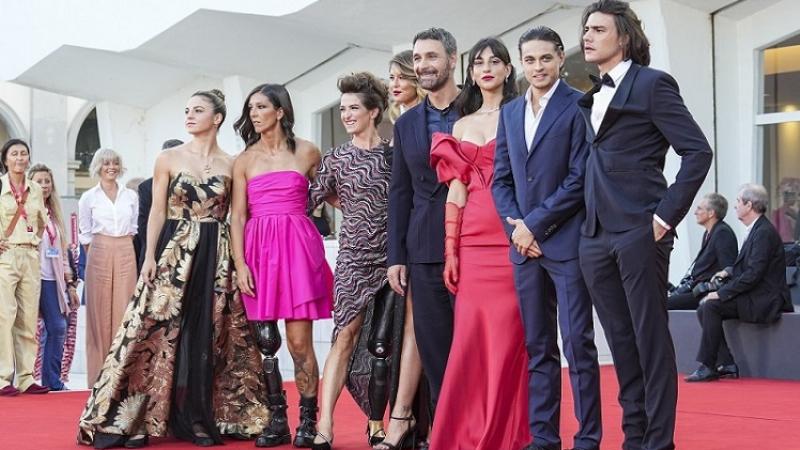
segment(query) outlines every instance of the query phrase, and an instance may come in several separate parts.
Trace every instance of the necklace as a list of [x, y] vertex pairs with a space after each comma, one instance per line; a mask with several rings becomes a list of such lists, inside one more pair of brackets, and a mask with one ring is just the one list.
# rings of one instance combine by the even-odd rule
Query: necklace
[[499, 105], [495, 107], [487, 110], [481, 109], [475, 112], [477, 113], [484, 114], [488, 114], [499, 110], [500, 108], [500, 106]]

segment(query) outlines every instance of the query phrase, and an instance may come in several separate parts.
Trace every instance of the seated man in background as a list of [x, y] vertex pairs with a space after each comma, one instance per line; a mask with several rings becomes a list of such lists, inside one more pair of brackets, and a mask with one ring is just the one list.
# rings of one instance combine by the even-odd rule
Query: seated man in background
[[734, 264], [738, 251], [738, 244], [735, 234], [729, 225], [724, 221], [728, 208], [728, 202], [723, 196], [717, 193], [708, 193], [699, 202], [694, 213], [697, 223], [705, 228], [701, 249], [691, 266], [689, 272], [669, 294], [667, 305], [669, 310], [696, 310], [700, 300], [692, 293], [692, 289], [699, 283], [709, 281], [714, 274]]
[[[735, 209], [739, 220], [747, 227], [741, 251], [734, 264], [717, 274], [714, 279], [722, 285], [715, 292], [711, 292], [701, 301], [697, 312], [702, 328], [702, 337], [697, 359], [702, 364], [685, 380], [691, 382], [712, 381], [727, 375], [738, 376], [738, 369], [727, 347], [723, 332], [723, 320], [735, 319], [748, 322], [769, 324], [778, 320], [782, 311], [793, 312], [785, 276], [785, 259], [782, 239], [773, 225], [764, 215], [767, 210], [768, 196], [766, 189], [762, 185], [744, 184], [739, 192]], [[718, 366], [718, 355], [723, 358]]]

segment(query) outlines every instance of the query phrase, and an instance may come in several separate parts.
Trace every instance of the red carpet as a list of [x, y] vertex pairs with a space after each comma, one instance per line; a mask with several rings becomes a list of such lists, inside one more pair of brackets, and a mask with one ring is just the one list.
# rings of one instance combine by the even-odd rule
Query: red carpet
[[[780, 448], [800, 449], [800, 382], [753, 379], [741, 379], [698, 385], [681, 382], [678, 409], [677, 437], [676, 442], [678, 449], [700, 450], [745, 448], [762, 449]], [[87, 392], [67, 392], [38, 396], [22, 395], [12, 398], [0, 398], [0, 450], [78, 449], [75, 442], [77, 420], [87, 396]], [[336, 413], [336, 450], [367, 449], [364, 435], [365, 419], [345, 390]], [[602, 449], [619, 449], [621, 444], [620, 409], [616, 401], [617, 385], [611, 366], [602, 367], [604, 435]], [[577, 425], [572, 417], [571, 399], [568, 387], [565, 392], [562, 431], [565, 448], [570, 444]], [[176, 449], [196, 449], [193, 445], [166, 438], [151, 440], [151, 448]], [[297, 398], [292, 386], [288, 386], [291, 419], [294, 425], [297, 415]], [[255, 449], [252, 442], [227, 441], [225, 449]], [[564, 386], [569, 386], [565, 371]]]

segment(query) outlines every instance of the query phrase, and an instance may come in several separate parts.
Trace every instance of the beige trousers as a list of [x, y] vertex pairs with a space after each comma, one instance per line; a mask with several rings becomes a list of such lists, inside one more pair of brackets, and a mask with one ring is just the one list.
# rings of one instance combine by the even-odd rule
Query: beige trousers
[[39, 250], [35, 248], [11, 247], [0, 255], [0, 389], [12, 384], [16, 373], [16, 387], [24, 392], [34, 381], [32, 374], [38, 346], [35, 338], [39, 309], [39, 299], [41, 286]]
[[131, 236], [113, 237], [94, 234], [88, 254], [85, 277], [86, 301], [86, 337], [87, 383], [90, 388], [95, 384], [109, 350], [113, 339], [119, 328], [128, 303], [134, 291], [136, 283], [136, 264], [132, 240]]

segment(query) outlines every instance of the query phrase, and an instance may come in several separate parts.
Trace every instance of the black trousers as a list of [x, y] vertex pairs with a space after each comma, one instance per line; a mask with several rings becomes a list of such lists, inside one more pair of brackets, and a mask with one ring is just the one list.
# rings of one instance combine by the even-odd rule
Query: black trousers
[[696, 310], [698, 307], [699, 299], [695, 298], [693, 294], [690, 291], [689, 293], [677, 294], [673, 294], [668, 296], [667, 301], [667, 310]]
[[673, 244], [673, 234], [669, 233], [657, 243], [654, 239], [652, 225], [649, 223], [624, 232], [609, 232], [599, 227], [595, 236], [581, 238], [579, 250], [581, 268], [594, 305], [604, 330], [611, 351], [620, 388], [619, 401], [623, 411], [622, 426], [625, 436], [622, 449], [674, 450], [674, 433], [677, 397], [677, 372], [673, 342], [669, 331], [666, 304], [668, 263]]
[[410, 288], [412, 295], [414, 326], [417, 344], [423, 368], [429, 383], [433, 411], [438, 400], [453, 337], [453, 315], [454, 299], [445, 286], [443, 276], [444, 264], [437, 263], [429, 264], [413, 264], [408, 264]]
[[697, 361], [713, 369], [719, 365], [733, 364], [734, 360], [731, 354], [724, 335], [723, 320], [739, 318], [736, 299], [735, 297], [728, 301], [714, 300], [707, 300], [699, 306], [697, 313], [702, 329], [702, 336], [697, 358]]

